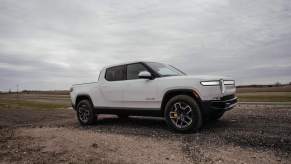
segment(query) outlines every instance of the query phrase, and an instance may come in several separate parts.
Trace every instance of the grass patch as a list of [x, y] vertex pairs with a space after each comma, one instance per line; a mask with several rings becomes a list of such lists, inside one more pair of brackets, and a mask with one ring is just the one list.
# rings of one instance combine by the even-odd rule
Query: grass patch
[[291, 102], [291, 92], [254, 92], [250, 93], [250, 92], [248, 93], [237, 93], [237, 95], [239, 99], [240, 102]]
[[6, 99], [0, 99], [0, 107], [11, 108], [24, 108], [41, 109], [56, 109], [65, 108], [69, 106], [65, 104], [50, 103], [46, 102], [30, 101], [24, 100]]

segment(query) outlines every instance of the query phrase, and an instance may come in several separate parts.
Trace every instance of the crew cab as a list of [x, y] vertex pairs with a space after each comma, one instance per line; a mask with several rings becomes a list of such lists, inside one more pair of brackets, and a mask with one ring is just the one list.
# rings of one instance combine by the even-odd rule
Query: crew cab
[[227, 78], [222, 78], [203, 76], [193, 76], [187, 75], [180, 70], [170, 65], [156, 62], [142, 62], [132, 62], [109, 66], [102, 69], [97, 82], [90, 83], [78, 84], [72, 86], [70, 94], [73, 108], [76, 110], [77, 118], [81, 125], [86, 125], [93, 124], [97, 119], [98, 114], [115, 114], [120, 117], [137, 116], [152, 116], [163, 117], [170, 128], [179, 132], [189, 132], [199, 130], [204, 122], [208, 120], [216, 120], [223, 116], [225, 112], [231, 109], [236, 105], [237, 101], [235, 94], [236, 90], [235, 85], [235, 81]]

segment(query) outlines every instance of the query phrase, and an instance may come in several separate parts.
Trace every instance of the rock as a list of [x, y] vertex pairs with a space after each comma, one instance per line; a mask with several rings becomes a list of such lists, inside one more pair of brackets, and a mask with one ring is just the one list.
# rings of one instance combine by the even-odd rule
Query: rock
[[284, 143], [285, 141], [282, 137], [280, 140], [281, 143]]
[[94, 143], [91, 145], [93, 148], [98, 148], [98, 144]]

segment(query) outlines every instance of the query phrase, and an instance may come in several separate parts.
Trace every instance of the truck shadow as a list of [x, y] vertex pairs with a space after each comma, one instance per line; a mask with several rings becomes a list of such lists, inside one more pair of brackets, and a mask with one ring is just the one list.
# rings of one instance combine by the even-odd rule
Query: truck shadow
[[155, 117], [149, 117], [135, 116], [131, 116], [127, 118], [118, 118], [117, 116], [113, 115], [106, 115], [99, 117], [97, 122], [96, 125], [97, 126], [104, 126], [108, 127], [112, 126], [112, 128], [117, 127], [115, 126], [126, 128], [138, 128], [143, 129], [141, 128], [160, 129], [167, 129], [167, 126], [163, 118]]
[[[90, 127], [92, 127], [101, 130], [107, 129], [105, 130], [115, 132], [117, 129], [118, 133], [124, 133], [119, 129], [123, 129], [126, 134], [129, 131], [134, 131], [137, 133], [143, 134], [145, 131], [150, 134], [158, 132], [159, 133], [168, 133], [177, 134], [168, 128], [167, 124], [164, 120], [164, 118], [156, 117], [131, 116], [127, 118], [118, 118], [117, 116], [113, 115], [103, 115], [99, 117], [97, 123]], [[220, 120], [218, 121], [208, 122], [203, 125], [200, 131], [201, 133], [208, 131], [215, 132], [224, 131], [225, 128], [232, 128], [232, 122], [228, 120]], [[194, 133], [189, 133], [192, 134], [196, 134]]]
[[[135, 116], [131, 116], [127, 118], [120, 118], [114, 115], [103, 115], [98, 117], [98, 122], [94, 125], [109, 126], [124, 126], [129, 128], [132, 127], [141, 127], [139, 128], [145, 127], [163, 129], [168, 129], [163, 117], [155, 117]], [[206, 130], [209, 129], [224, 128], [233, 126], [232, 125], [233, 120], [219, 120], [215, 121], [209, 121], [204, 123], [202, 129]]]

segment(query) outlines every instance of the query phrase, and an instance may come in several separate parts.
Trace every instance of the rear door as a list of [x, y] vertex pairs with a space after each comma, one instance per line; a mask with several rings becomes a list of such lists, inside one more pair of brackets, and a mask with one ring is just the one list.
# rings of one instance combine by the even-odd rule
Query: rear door
[[122, 105], [124, 90], [124, 82], [126, 78], [125, 75], [125, 65], [120, 65], [122, 66], [118, 66], [107, 68], [105, 74], [105, 80], [101, 83], [100, 88], [104, 98], [106, 101], [106, 106], [111, 107], [119, 106]]

